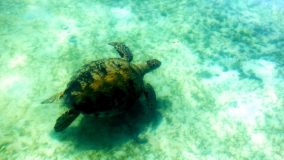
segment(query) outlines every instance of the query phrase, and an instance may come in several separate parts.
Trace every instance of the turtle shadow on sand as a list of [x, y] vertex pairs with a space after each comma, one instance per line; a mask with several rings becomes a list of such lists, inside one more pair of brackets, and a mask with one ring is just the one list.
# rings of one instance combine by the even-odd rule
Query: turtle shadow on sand
[[[64, 141], [71, 141], [76, 149], [85, 150], [89, 150], [96, 149], [94, 150], [109, 149], [118, 146], [127, 142], [132, 141], [136, 143], [143, 143], [147, 142], [147, 137], [143, 137], [143, 133], [147, 130], [155, 130], [160, 123], [162, 119], [161, 113], [158, 111], [159, 107], [163, 102], [158, 99], [156, 108], [149, 110], [145, 108], [146, 104], [141, 100], [135, 103], [135, 104], [130, 111], [124, 114], [110, 118], [97, 118], [93, 116], [86, 116], [85, 114], [76, 126], [71, 126], [64, 131], [59, 133], [51, 131], [51, 137], [63, 142]], [[142, 139], [140, 138], [142, 135]]]

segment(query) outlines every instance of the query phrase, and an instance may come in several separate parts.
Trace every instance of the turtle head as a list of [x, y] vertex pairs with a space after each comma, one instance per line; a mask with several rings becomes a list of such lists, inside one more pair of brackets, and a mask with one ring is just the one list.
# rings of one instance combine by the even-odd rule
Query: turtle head
[[159, 60], [155, 59], [153, 59], [146, 61], [146, 62], [149, 69], [149, 71], [153, 70], [159, 67], [160, 67], [161, 63]]
[[146, 64], [141, 64], [139, 67], [143, 75], [144, 75], [149, 72], [159, 67], [160, 67], [161, 63], [159, 60], [155, 59], [151, 59], [151, 60], [146, 61]]

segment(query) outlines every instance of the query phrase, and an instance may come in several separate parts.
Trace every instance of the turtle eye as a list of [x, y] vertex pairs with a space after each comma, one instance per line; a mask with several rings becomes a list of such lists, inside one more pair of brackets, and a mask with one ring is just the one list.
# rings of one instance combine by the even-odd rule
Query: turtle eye
[[147, 65], [152, 69], [154, 69], [158, 68], [161, 64], [162, 63], [158, 60], [156, 59], [152, 59], [147, 61]]

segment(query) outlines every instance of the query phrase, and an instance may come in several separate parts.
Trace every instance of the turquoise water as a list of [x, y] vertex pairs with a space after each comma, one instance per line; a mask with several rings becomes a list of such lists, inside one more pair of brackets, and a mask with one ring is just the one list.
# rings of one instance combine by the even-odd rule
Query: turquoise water
[[[265, 1], [261, 0], [238, 1], [220, 0], [185, 0], [135, 1], [65, 0], [40, 0], [36, 1], [26, 0], [1, 0], [0, 5], [0, 147], [0, 160], [64, 159], [69, 160], [81, 159], [120, 160], [132, 159], [137, 160], [191, 160], [264, 159], [279, 160], [284, 159], [284, 80], [283, 68], [284, 64], [284, 3], [280, 0]], [[154, 113], [148, 114], [138, 110], [130, 119], [134, 126], [134, 133], [143, 139], [147, 139], [147, 143], [137, 143], [125, 124], [113, 125], [101, 120], [94, 121], [93, 117], [81, 115], [71, 126], [61, 133], [54, 133], [53, 127], [57, 118], [67, 109], [59, 102], [42, 105], [41, 101], [65, 89], [66, 85], [75, 71], [87, 62], [98, 59], [118, 56], [112, 47], [106, 44], [112, 41], [122, 41], [132, 50], [134, 57], [133, 64], [156, 58], [163, 62], [161, 67], [145, 76], [145, 81], [153, 85], [157, 95], [157, 105]], [[143, 107], [143, 100], [137, 106]]]

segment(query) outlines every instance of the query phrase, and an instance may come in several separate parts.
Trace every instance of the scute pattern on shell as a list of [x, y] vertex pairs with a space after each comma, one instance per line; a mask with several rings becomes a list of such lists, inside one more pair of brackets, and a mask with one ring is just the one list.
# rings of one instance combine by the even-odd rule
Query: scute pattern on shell
[[143, 89], [143, 80], [139, 70], [136, 66], [123, 59], [119, 58], [111, 58], [94, 61], [85, 65], [74, 75], [72, 79], [67, 86], [67, 88], [64, 92], [64, 99], [65, 103], [77, 110], [84, 113], [88, 114], [100, 112], [123, 112], [137, 100], [141, 93]]

